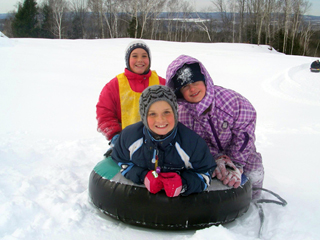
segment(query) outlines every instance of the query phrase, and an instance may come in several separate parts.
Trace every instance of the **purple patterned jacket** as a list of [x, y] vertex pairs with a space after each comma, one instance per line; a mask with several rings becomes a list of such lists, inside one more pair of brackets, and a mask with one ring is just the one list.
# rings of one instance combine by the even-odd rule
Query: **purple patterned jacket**
[[[173, 88], [172, 78], [178, 69], [186, 63], [190, 64], [196, 62], [200, 64], [201, 72], [205, 75], [207, 92], [202, 101], [196, 104], [187, 102], [183, 99], [178, 99], [179, 107], [179, 121], [200, 135], [206, 142], [209, 147], [211, 154], [216, 158], [223, 154], [228, 155], [237, 166], [243, 166], [245, 173], [255, 172], [256, 170], [259, 172], [263, 170], [261, 155], [256, 152], [255, 143], [255, 135], [256, 111], [248, 100], [235, 91], [218, 86], [215, 86], [209, 74], [201, 62], [194, 58], [185, 55], [181, 55], [168, 66], [166, 77], [168, 86]], [[254, 179], [259, 182], [263, 179], [263, 175]]]

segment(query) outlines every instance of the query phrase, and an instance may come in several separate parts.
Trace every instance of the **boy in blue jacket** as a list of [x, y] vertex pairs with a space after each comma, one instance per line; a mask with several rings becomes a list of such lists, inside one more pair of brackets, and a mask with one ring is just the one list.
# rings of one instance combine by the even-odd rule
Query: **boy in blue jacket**
[[116, 142], [111, 156], [116, 163], [121, 167], [121, 172], [123, 176], [137, 184], [144, 184], [149, 191], [154, 194], [164, 189], [167, 197], [175, 197], [179, 195], [187, 196], [192, 193], [202, 192], [210, 185], [212, 173], [216, 166], [216, 164], [205, 141], [193, 131], [178, 122], [177, 105], [176, 97], [174, 93], [170, 88], [160, 85], [155, 85], [149, 87], [143, 91], [139, 101], [139, 110], [141, 118], [141, 122], [130, 125], [123, 130]]

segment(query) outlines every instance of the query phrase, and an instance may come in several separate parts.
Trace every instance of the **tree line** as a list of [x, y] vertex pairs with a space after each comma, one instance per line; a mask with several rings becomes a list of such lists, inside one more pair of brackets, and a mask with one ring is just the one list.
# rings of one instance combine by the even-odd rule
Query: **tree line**
[[5, 20], [3, 33], [10, 37], [18, 37], [72, 39], [117, 38], [127, 37], [184, 42], [222, 42], [264, 44], [268, 45], [283, 53], [295, 55], [320, 56], [319, 42], [320, 36], [320, 31], [313, 29], [310, 21], [306, 21], [304, 17], [311, 4], [306, 0], [212, 0], [211, 10], [218, 13], [214, 14], [207, 12], [196, 13], [190, 2], [183, 0], [43, 0], [38, 4], [36, 0], [25, 0], [18, 4], [17, 10], [10, 13], [10, 17]]

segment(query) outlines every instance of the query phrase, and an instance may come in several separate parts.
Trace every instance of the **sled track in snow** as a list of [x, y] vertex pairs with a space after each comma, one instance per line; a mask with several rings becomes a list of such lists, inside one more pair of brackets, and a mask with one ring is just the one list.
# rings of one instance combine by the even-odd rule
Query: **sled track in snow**
[[320, 106], [320, 99], [319, 95], [320, 89], [320, 73], [312, 73], [310, 70], [310, 64], [303, 64], [285, 70], [272, 78], [268, 79], [263, 83], [263, 87], [268, 93], [289, 101], [296, 102], [302, 102], [306, 104], [316, 106]]

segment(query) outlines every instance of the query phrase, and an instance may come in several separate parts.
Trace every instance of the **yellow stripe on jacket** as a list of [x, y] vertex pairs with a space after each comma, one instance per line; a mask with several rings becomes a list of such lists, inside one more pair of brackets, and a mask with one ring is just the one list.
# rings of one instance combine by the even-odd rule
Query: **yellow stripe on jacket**
[[[131, 88], [128, 80], [126, 76], [125, 77], [124, 73], [117, 75], [117, 77], [119, 86], [119, 90], [120, 100], [122, 128], [123, 129], [127, 126], [135, 123], [140, 121], [139, 106], [139, 99], [141, 95], [142, 94], [138, 92], [134, 92]], [[149, 78], [149, 86], [155, 85], [159, 85], [159, 78], [155, 71], [151, 71], [153, 72]]]

